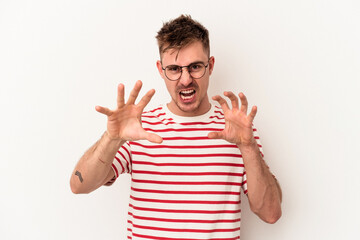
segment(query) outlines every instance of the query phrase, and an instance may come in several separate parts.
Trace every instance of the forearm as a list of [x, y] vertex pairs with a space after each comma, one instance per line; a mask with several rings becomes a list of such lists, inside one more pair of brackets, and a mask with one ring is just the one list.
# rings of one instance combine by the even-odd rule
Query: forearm
[[266, 222], [270, 223], [274, 223], [280, 218], [281, 214], [281, 201], [282, 195], [280, 187], [278, 183], [263, 160], [259, 149], [256, 143], [249, 146], [239, 146], [243, 159], [245, 167], [247, 179], [247, 192], [250, 205], [252, 211], [257, 214], [260, 218]]
[[109, 137], [105, 132], [100, 140], [95, 143], [81, 158], [78, 162], [72, 174], [70, 181], [71, 190], [75, 193], [88, 193], [98, 188], [103, 185], [106, 178], [111, 170], [111, 165], [113, 161], [115, 155], [118, 150], [124, 142], [119, 140], [114, 140]]

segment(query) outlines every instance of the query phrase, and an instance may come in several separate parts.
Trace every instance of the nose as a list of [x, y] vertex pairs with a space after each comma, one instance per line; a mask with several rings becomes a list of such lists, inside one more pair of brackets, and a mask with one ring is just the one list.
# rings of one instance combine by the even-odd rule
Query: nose
[[182, 68], [182, 74], [179, 80], [179, 83], [186, 87], [187, 86], [191, 84], [193, 80], [191, 76], [187, 67], [183, 67], [185, 68]]

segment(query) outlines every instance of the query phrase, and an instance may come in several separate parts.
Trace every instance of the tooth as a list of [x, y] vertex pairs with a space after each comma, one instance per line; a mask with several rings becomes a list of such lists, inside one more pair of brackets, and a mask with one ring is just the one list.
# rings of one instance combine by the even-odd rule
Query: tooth
[[182, 91], [181, 92], [181, 93], [186, 94], [188, 94], [194, 92], [194, 90], [184, 90]]

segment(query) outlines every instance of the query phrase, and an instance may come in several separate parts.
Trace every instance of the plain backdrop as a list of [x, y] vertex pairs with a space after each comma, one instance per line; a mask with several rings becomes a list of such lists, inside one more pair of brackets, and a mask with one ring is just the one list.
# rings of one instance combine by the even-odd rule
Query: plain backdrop
[[78, 159], [106, 130], [106, 118], [95, 111], [94, 106], [100, 105], [112, 108], [116, 105], [116, 86], [124, 82], [127, 91], [132, 88], [136, 80], [141, 79], [145, 83], [142, 92], [155, 87], [156, 93], [148, 107], [153, 107], [169, 101], [168, 93], [154, 63], [159, 58], [155, 35], [164, 22], [184, 14], [190, 14], [210, 30], [211, 55], [215, 56], [215, 66], [210, 85], [210, 96], [229, 90], [246, 93], [251, 105], [258, 105], [258, 113], [255, 121], [264, 147], [265, 159], [280, 182], [283, 190], [283, 216], [275, 225], [267, 225], [250, 212], [246, 197], [243, 198], [243, 206], [241, 238], [245, 240], [286, 239], [296, 240], [311, 239], [360, 239], [359, 209], [360, 197], [359, 131], [360, 31], [360, 3], [355, 0], [278, 0], [170, 1], [166, 0], [136, 1], [110, 0], [106, 1], [72, 0], [55, 1], [37, 0], [0, 0], [0, 184], [0, 239], [77, 239], [126, 239], [126, 219], [129, 195], [130, 175], [124, 175], [111, 187], [104, 187], [88, 195], [73, 195], [69, 186], [70, 175]]

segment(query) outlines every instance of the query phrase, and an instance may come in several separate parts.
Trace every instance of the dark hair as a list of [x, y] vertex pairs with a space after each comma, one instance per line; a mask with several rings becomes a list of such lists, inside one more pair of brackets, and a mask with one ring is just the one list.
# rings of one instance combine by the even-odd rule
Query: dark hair
[[192, 19], [190, 15], [182, 15], [177, 18], [164, 23], [162, 28], [158, 32], [156, 38], [158, 43], [160, 56], [169, 49], [174, 49], [179, 50], [184, 47], [194, 42], [199, 41], [202, 43], [205, 52], [210, 56], [210, 52], [209, 35], [208, 31], [203, 25], [196, 21]]

